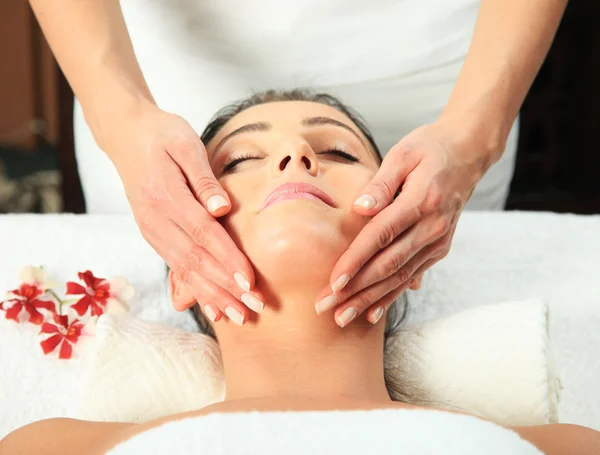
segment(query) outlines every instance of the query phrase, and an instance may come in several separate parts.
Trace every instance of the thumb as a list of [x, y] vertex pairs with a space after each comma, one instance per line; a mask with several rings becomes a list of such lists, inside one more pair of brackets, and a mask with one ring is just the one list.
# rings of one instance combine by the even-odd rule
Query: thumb
[[379, 169], [373, 178], [363, 189], [353, 204], [354, 210], [358, 213], [369, 216], [373, 216], [379, 212], [393, 201], [407, 177], [415, 168], [416, 164], [402, 158], [405, 155], [401, 142], [391, 149], [387, 156], [384, 158]]
[[216, 217], [222, 216], [228, 213], [231, 207], [231, 202], [229, 196], [216, 179], [209, 162], [206, 149], [204, 145], [198, 136], [189, 139], [189, 143], [185, 145], [185, 152], [181, 154], [178, 163], [187, 180], [188, 186], [193, 195], [209, 213]]

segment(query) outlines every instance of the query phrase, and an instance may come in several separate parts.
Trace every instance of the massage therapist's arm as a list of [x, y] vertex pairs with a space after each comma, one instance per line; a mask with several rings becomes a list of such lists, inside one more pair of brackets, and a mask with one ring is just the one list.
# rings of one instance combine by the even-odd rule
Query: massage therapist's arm
[[[29, 0], [45, 35], [83, 110], [84, 115], [97, 143], [113, 162], [121, 179], [137, 223], [144, 238], [163, 258], [181, 281], [190, 286], [205, 304], [212, 304], [217, 321], [224, 314], [219, 310], [231, 305], [247, 319], [249, 310], [240, 300], [243, 290], [233, 276], [237, 271], [246, 277], [245, 288], [254, 286], [254, 274], [250, 264], [214, 216], [222, 216], [230, 210], [231, 203], [227, 194], [218, 183], [210, 167], [204, 146], [194, 129], [181, 117], [163, 111], [157, 107], [138, 64], [118, 0]], [[175, 303], [176, 309], [181, 311], [187, 308]], [[172, 84], [177, 84], [177, 76], [173, 74]]]
[[400, 140], [388, 153], [375, 177], [361, 191], [354, 210], [363, 215], [375, 217], [359, 234], [331, 271], [330, 286], [317, 296], [316, 302], [330, 294], [334, 283], [348, 283], [337, 295], [339, 304], [334, 315], [338, 317], [349, 307], [357, 308], [359, 314], [368, 309], [367, 319], [374, 322], [373, 316], [380, 306], [389, 307], [397, 296], [434, 264], [448, 254], [459, 217], [474, 188], [490, 166], [499, 160], [504, 150], [508, 135], [524, 99], [549, 49], [568, 0], [482, 0], [472, 41], [464, 63], [448, 102], [439, 119], [433, 123], [419, 127]]

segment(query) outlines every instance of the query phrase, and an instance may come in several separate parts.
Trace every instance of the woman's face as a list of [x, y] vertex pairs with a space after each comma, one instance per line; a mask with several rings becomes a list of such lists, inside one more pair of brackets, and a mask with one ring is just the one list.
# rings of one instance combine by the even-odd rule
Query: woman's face
[[300, 101], [285, 101], [264, 104], [247, 109], [230, 120], [207, 146], [208, 156], [215, 175], [232, 200], [232, 209], [228, 215], [220, 219], [225, 228], [255, 267], [258, 276], [305, 280], [320, 276], [328, 277], [334, 264], [369, 219], [352, 212], [352, 203], [379, 168], [378, 159], [365, 137], [349, 118], [332, 107], [317, 103]]

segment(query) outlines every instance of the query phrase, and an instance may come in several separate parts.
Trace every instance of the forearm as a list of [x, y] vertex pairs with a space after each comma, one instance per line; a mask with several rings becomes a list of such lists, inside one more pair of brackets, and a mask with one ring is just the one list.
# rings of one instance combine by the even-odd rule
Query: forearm
[[464, 64], [447, 105], [439, 119], [452, 123], [466, 135], [475, 135], [485, 146], [487, 168], [499, 159], [512, 125], [527, 93], [548, 51], [568, 0], [482, 0], [472, 42]]
[[136, 110], [141, 106], [154, 103], [134, 53], [118, 0], [30, 0], [31, 5], [57, 60], [82, 106], [85, 117], [98, 143], [102, 146], [104, 130], [108, 127], [108, 123], [116, 121], [130, 110]]

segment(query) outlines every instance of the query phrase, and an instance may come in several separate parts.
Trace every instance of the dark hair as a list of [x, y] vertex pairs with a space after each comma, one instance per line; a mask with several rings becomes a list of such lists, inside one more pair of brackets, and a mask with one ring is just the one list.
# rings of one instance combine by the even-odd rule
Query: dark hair
[[[201, 138], [204, 144], [210, 142], [230, 119], [248, 108], [266, 103], [284, 101], [306, 101], [324, 104], [333, 107], [344, 114], [354, 122], [370, 143], [380, 162], [382, 158], [378, 148], [369, 130], [358, 114], [353, 111], [336, 98], [330, 95], [320, 93], [316, 94], [304, 89], [296, 89], [288, 91], [279, 91], [271, 90], [254, 94], [247, 98], [227, 106], [218, 111], [202, 133]], [[400, 380], [397, 368], [386, 366], [384, 372], [385, 384], [391, 399], [395, 401], [414, 402], [418, 394], [416, 388]], [[400, 327], [405, 319], [408, 311], [408, 302], [404, 294], [395, 301], [388, 311], [384, 333], [384, 356], [387, 351], [387, 343], [390, 337], [399, 331]], [[212, 326], [203, 313], [199, 305], [194, 305], [190, 309], [198, 325], [200, 331], [218, 341]]]
[[332, 107], [344, 114], [355, 124], [368, 141], [378, 159], [379, 164], [382, 160], [382, 156], [369, 130], [364, 121], [355, 111], [344, 104], [338, 99], [328, 94], [320, 93], [314, 93], [305, 89], [293, 89], [295, 90], [284, 91], [268, 90], [268, 91], [256, 93], [249, 97], [226, 106], [218, 111], [213, 117], [201, 135], [202, 142], [206, 145], [213, 139], [228, 121], [238, 114], [252, 107], [273, 102], [290, 101], [304, 101], [318, 103]]

